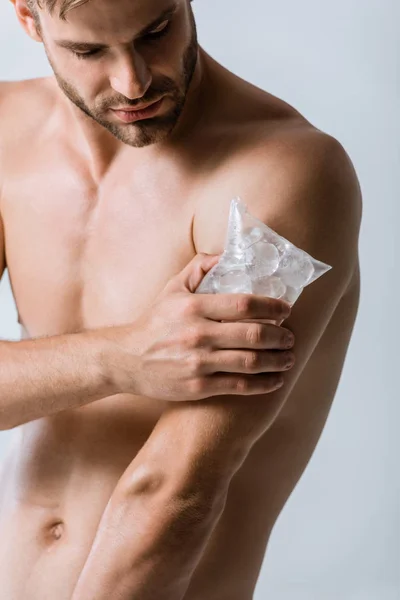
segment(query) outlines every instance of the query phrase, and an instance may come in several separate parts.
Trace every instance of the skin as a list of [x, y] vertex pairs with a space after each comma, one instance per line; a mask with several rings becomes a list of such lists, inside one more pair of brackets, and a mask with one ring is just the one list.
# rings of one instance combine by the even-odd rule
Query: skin
[[[0, 583], [5, 597], [17, 600], [126, 598], [168, 600], [251, 600], [274, 523], [312, 456], [336, 393], [357, 313], [360, 287], [357, 247], [361, 216], [359, 188], [351, 163], [337, 142], [313, 127], [292, 106], [235, 76], [198, 47], [197, 62], [192, 61], [195, 33], [189, 3], [180, 0], [169, 37], [150, 46], [140, 39], [133, 53], [128, 41], [169, 4], [166, 0], [96, 0], [71, 11], [66, 22], [41, 10], [34, 19], [24, 1], [15, 1], [17, 17], [29, 35], [44, 44], [56, 76], [0, 85], [1, 218], [5, 248], [3, 266], [7, 265], [21, 323], [29, 337], [57, 335], [130, 322], [144, 314], [157, 293], [199, 252], [219, 253], [223, 250], [230, 199], [236, 194], [245, 198], [250, 211], [292, 242], [334, 267], [332, 273], [306, 288], [285, 325], [296, 334], [296, 366], [287, 375], [285, 388], [268, 396], [227, 396], [194, 403], [170, 403], [149, 397], [120, 394], [23, 423], [2, 467], [0, 506]], [[168, 478], [169, 489], [206, 488], [210, 511], [203, 506], [197, 524], [175, 511], [171, 494], [162, 488], [160, 495], [131, 484], [141, 465], [156, 464]], [[168, 95], [159, 117], [125, 127], [107, 108], [114, 106], [138, 106], [164, 95]], [[56, 45], [57, 38], [109, 44], [102, 58], [81, 60]], [[164, 574], [155, 561], [151, 562], [154, 590], [147, 596], [152, 581], [147, 570], [140, 571], [141, 553], [149, 549], [163, 556]], [[165, 523], [183, 523], [179, 546], [172, 551], [165, 534]], [[277, 408], [273, 419], [267, 403], [273, 402]], [[310, 178], [310, 163], [319, 177]]]

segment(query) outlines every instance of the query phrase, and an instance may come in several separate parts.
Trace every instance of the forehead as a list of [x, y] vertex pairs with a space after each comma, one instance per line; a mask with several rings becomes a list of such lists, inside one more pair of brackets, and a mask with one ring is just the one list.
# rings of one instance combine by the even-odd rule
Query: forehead
[[174, 6], [178, 7], [186, 0], [89, 0], [88, 2], [67, 12], [65, 21], [59, 18], [59, 2], [51, 16], [46, 10], [41, 10], [41, 22], [53, 36], [67, 36], [72, 40], [75, 32], [86, 41], [96, 41], [101, 36], [105, 43], [109, 35], [114, 41], [117, 34], [123, 40], [125, 31], [130, 39], [135, 31], [139, 31], [145, 27], [165, 10]]

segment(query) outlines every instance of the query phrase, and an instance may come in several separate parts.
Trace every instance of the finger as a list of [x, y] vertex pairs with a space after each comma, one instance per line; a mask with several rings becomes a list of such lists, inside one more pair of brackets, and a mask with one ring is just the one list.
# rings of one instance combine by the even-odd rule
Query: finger
[[265, 319], [274, 321], [287, 318], [291, 314], [291, 309], [290, 305], [282, 300], [253, 294], [199, 294], [199, 309], [204, 317], [215, 321], [230, 320], [242, 320], [249, 319], [254, 320]]
[[282, 323], [285, 319], [274, 320], [270, 319], [256, 319], [258, 320], [252, 319], [236, 319], [232, 321], [226, 320], [222, 320], [221, 323], [230, 322], [250, 323], [254, 323], [269, 324], [281, 325]]
[[250, 395], [270, 393], [281, 387], [284, 383], [283, 375], [279, 373], [270, 373], [272, 374], [246, 375], [216, 374], [204, 377], [203, 379], [201, 395], [217, 396], [226, 395]]
[[186, 267], [171, 280], [168, 285], [169, 289], [179, 291], [187, 291], [194, 293], [209, 270], [218, 263], [221, 255], [215, 254], [217, 255], [202, 253], [198, 253], [186, 266]]
[[[278, 322], [277, 320], [269, 319], [263, 319], [259, 318], [261, 319], [246, 319], [236, 320], [233, 322], [250, 323], [255, 323], [268, 324], [272, 324], [276, 325]], [[281, 320], [280, 320], [281, 322], [283, 321]], [[225, 321], [228, 322], [230, 321]]]
[[208, 332], [207, 341], [216, 349], [239, 349], [267, 350], [278, 349], [285, 349], [294, 345], [294, 337], [292, 333], [289, 329], [272, 324], [268, 324], [254, 323], [250, 324], [238, 323], [214, 323]]
[[283, 372], [289, 370], [294, 365], [294, 354], [289, 351], [268, 351], [262, 350], [252, 352], [235, 350], [228, 351], [215, 351], [208, 355], [203, 364], [203, 374], [208, 375], [219, 372], [249, 374], [271, 373], [276, 372]]

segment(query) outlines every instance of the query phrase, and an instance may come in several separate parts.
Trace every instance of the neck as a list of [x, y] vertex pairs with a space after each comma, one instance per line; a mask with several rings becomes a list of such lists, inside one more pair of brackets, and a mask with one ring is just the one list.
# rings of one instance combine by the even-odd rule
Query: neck
[[148, 161], [156, 158], [163, 154], [177, 151], [183, 140], [192, 136], [201, 115], [207, 86], [207, 54], [199, 47], [197, 64], [188, 91], [184, 107], [177, 124], [174, 129], [166, 139], [161, 142], [142, 148], [136, 148], [123, 143], [116, 138], [107, 130], [78, 108], [63, 95], [63, 103], [67, 108], [67, 119], [68, 131], [72, 131], [75, 147], [79, 147], [79, 152], [87, 162], [88, 168], [95, 182], [100, 182], [103, 177], [117, 157], [121, 154], [127, 152], [135, 155], [135, 159]]

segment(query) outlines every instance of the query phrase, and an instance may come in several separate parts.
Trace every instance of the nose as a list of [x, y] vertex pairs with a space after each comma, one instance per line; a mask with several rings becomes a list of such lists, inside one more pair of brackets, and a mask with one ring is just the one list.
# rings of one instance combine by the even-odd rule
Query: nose
[[119, 93], [130, 99], [134, 99], [141, 98], [147, 91], [151, 84], [152, 77], [147, 65], [142, 56], [133, 49], [124, 51], [118, 60], [118, 64], [114, 66], [114, 70], [109, 79], [112, 88]]

